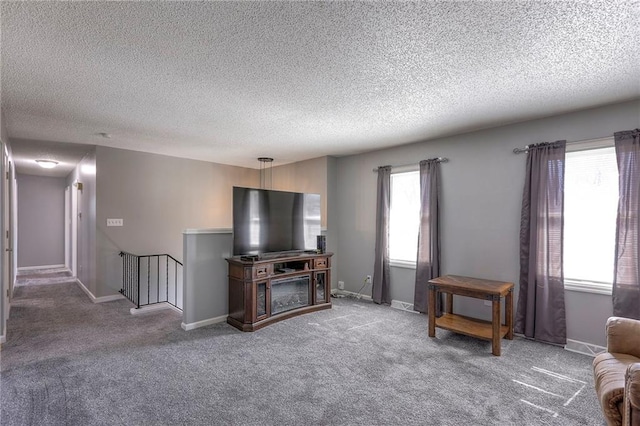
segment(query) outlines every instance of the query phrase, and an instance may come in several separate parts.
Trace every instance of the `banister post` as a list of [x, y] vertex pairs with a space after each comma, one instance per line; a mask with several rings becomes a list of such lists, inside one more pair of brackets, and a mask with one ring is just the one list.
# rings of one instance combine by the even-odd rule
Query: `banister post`
[[138, 255], [137, 260], [137, 301], [136, 299], [137, 309], [141, 308], [140, 307], [140, 258]]

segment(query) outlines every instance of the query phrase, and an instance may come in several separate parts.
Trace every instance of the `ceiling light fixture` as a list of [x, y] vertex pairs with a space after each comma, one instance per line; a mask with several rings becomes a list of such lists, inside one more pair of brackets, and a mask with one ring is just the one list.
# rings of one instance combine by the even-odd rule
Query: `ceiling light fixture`
[[272, 183], [272, 167], [274, 159], [269, 157], [259, 157], [258, 160], [260, 163], [260, 185], [261, 189], [271, 189]]
[[58, 164], [58, 162], [53, 160], [45, 160], [39, 159], [41, 160], [35, 160], [36, 163], [41, 167], [46, 169], [50, 169], [56, 167]]

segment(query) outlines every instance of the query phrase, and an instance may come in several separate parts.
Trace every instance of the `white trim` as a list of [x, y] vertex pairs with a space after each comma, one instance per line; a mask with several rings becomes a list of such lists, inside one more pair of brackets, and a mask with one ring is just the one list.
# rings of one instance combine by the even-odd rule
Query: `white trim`
[[570, 339], [567, 339], [567, 342], [564, 348], [565, 350], [595, 357], [597, 355], [606, 351], [606, 347], [601, 346], [579, 341]]
[[345, 290], [338, 290], [333, 294], [341, 295], [358, 299], [364, 299], [362, 300], [372, 301], [372, 297], [371, 296]]
[[166, 302], [162, 302], [160, 303], [156, 303], [151, 305], [147, 305], [139, 308], [130, 308], [130, 314], [136, 316], [134, 315], [139, 315], [148, 313], [160, 310], [170, 309], [182, 315], [182, 310]]
[[29, 271], [33, 270], [52, 269], [63, 269], [67, 267], [63, 264], [57, 264], [53, 265], [44, 265], [34, 266], [20, 267], [16, 270], [19, 272]]
[[393, 267], [408, 269], [416, 269], [416, 262], [414, 261], [391, 260], [390, 260], [389, 263], [390, 266]]
[[614, 147], [614, 139], [613, 135], [608, 137], [600, 138], [581, 141], [568, 142], [566, 146], [566, 152], [573, 152], [604, 148], [610, 147]]
[[79, 208], [79, 193], [77, 186], [77, 178], [72, 185], [71, 194], [71, 234], [70, 238], [71, 250], [70, 268], [73, 276], [78, 276], [79, 256], [78, 250], [79, 230], [78, 218]]
[[188, 235], [209, 234], [231, 234], [233, 230], [230, 228], [210, 228], [208, 229], [185, 229], [183, 232], [184, 235]]
[[65, 186], [64, 211], [64, 241], [65, 263], [65, 267], [70, 268], [70, 229], [71, 225], [70, 220], [70, 208], [69, 208], [71, 196], [71, 191], [70, 186]]
[[121, 294], [117, 294], [106, 296], [99, 297], [95, 297], [91, 291], [78, 279], [76, 277], [76, 282], [80, 287], [88, 296], [92, 303], [102, 303], [125, 299]]
[[115, 294], [113, 295], [103, 296], [94, 298], [92, 301], [94, 303], [102, 303], [120, 300], [125, 299], [124, 295], [119, 294]]
[[188, 331], [199, 328], [219, 323], [225, 322], [228, 316], [226, 315], [216, 317], [191, 323], [182, 323], [181, 328], [186, 331]]
[[420, 313], [414, 310], [414, 305], [411, 303], [401, 301], [397, 300], [392, 300], [390, 307], [392, 308], [413, 313], [419, 314]]
[[565, 290], [571, 291], [605, 295], [612, 296], [612, 285], [604, 283], [600, 283], [567, 279], [564, 279], [564, 286]]
[[[233, 228], [206, 228], [204, 229], [185, 229], [182, 234], [188, 235], [211, 234], [233, 234]], [[328, 229], [325, 227], [321, 227], [321, 233], [326, 233]]]
[[[410, 164], [398, 166], [392, 166], [391, 174], [401, 174], [408, 173], [419, 172], [420, 168], [419, 162], [414, 164]], [[373, 170], [377, 172], [377, 169]]]
[[6, 335], [0, 335], [0, 344], [5, 343], [6, 341]]

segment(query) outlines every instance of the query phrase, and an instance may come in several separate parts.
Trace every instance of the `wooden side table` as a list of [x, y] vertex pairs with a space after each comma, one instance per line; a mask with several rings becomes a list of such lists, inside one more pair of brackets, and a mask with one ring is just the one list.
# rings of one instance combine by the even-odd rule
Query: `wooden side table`
[[[429, 280], [428, 332], [430, 337], [435, 337], [435, 327], [491, 341], [493, 355], [500, 356], [501, 352], [501, 339], [505, 336], [508, 340], [513, 340], [513, 283], [487, 280], [476, 278], [452, 275], [448, 275]], [[492, 321], [490, 322], [459, 315], [453, 314], [453, 295], [458, 295], [488, 300], [492, 300]], [[447, 293], [445, 312], [437, 319], [435, 315], [437, 292]], [[505, 324], [501, 325], [500, 316], [501, 297], [505, 297]]]

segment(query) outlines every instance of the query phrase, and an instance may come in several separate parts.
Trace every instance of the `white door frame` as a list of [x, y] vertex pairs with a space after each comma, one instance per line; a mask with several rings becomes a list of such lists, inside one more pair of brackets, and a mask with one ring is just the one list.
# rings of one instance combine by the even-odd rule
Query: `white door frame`
[[15, 188], [13, 184], [14, 168], [14, 164], [10, 161], [8, 161], [7, 180], [6, 182], [8, 194], [8, 204], [6, 212], [7, 216], [7, 233], [8, 247], [9, 249], [7, 259], [7, 264], [9, 275], [9, 292], [11, 296], [10, 301], [13, 296], [13, 293], [15, 282], [16, 273], [14, 261], [14, 254], [16, 250], [16, 240], [14, 232], [15, 227], [13, 225], [15, 218], [15, 211], [14, 207], [15, 201]]
[[78, 276], [78, 268], [77, 266], [78, 256], [78, 192], [75, 182], [71, 190], [71, 234], [70, 238], [71, 252], [71, 267], [72, 275], [77, 278]]
[[[9, 187], [10, 181], [10, 165], [6, 145], [2, 144], [2, 149], [0, 173], [1, 182], [1, 196], [0, 223], [1, 223], [0, 232], [2, 236], [1, 252], [1, 267], [2, 293], [4, 301], [3, 308], [4, 317], [2, 320], [8, 319], [11, 305], [12, 291], [13, 290], [10, 264], [12, 260], [11, 234], [10, 217], [9, 213], [11, 204], [9, 199], [10, 195]], [[2, 329], [6, 331], [6, 321]]]
[[65, 190], [64, 207], [64, 249], [65, 259], [64, 263], [66, 268], [71, 269], [70, 260], [71, 256], [70, 254], [71, 250], [70, 243], [71, 237], [70, 233], [71, 227], [71, 219], [70, 221], [71, 211], [70, 205], [71, 199], [70, 190], [70, 186], [66, 186]]

